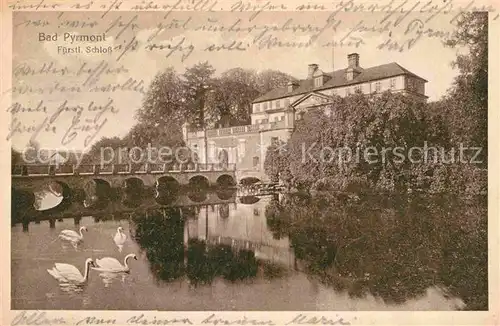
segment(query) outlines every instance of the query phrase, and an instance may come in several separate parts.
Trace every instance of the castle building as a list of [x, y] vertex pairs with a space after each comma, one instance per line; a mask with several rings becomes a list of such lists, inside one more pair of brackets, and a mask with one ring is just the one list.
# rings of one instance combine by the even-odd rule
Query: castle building
[[262, 180], [266, 179], [263, 167], [266, 150], [269, 145], [279, 140], [286, 141], [290, 136], [294, 128], [295, 120], [301, 119], [304, 113], [310, 110], [325, 107], [332, 103], [333, 96], [347, 96], [357, 91], [367, 94], [375, 95], [386, 91], [397, 92], [424, 101], [428, 98], [425, 94], [425, 83], [428, 81], [394, 62], [367, 68], [361, 68], [359, 54], [352, 53], [347, 56], [347, 67], [328, 73], [323, 72], [317, 64], [309, 64], [307, 68], [307, 78], [297, 81], [291, 81], [284, 87], [274, 89], [254, 100], [252, 104], [251, 124], [245, 126], [190, 132], [184, 127], [184, 137], [188, 146], [197, 152], [201, 163], [213, 163], [220, 162], [221, 157], [225, 157], [225, 162], [236, 164], [238, 173], [242, 173], [241, 177], [252, 176]]

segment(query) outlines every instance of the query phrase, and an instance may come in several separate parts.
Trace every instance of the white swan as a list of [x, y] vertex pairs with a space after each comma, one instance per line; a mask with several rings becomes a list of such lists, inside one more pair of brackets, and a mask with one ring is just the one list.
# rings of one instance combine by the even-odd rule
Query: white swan
[[88, 231], [86, 227], [85, 226], [81, 226], [79, 230], [79, 235], [76, 231], [70, 230], [64, 230], [59, 234], [59, 238], [65, 240], [73, 242], [79, 242], [83, 240], [83, 236], [82, 231]]
[[115, 235], [113, 239], [118, 248], [119, 252], [122, 252], [123, 246], [126, 241], [127, 237], [125, 233], [124, 234], [123, 229], [122, 227], [118, 227], [117, 229], [117, 233]]
[[93, 268], [95, 265], [92, 259], [88, 258], [85, 262], [85, 269], [83, 277], [78, 269], [74, 266], [69, 264], [59, 263], [55, 263], [55, 267], [51, 269], [47, 269], [47, 272], [60, 282], [63, 283], [73, 283], [80, 284], [86, 282], [88, 278], [89, 269], [92, 265]]
[[137, 260], [137, 258], [135, 254], [128, 254], [124, 259], [124, 264], [122, 265], [117, 259], [109, 257], [107, 257], [100, 259], [96, 259], [96, 263], [97, 267], [93, 267], [92, 269], [103, 272], [129, 272], [130, 270], [129, 266], [128, 265], [128, 259], [131, 258]]

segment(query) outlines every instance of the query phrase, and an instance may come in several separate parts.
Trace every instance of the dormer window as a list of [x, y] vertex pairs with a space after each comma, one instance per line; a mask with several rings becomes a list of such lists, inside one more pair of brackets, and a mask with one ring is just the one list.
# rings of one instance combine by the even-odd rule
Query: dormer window
[[354, 71], [352, 70], [348, 70], [346, 74], [346, 78], [348, 81], [352, 81], [354, 78]]
[[323, 76], [318, 76], [320, 77], [316, 77], [314, 80], [314, 85], [315, 87], [319, 87], [323, 86]]

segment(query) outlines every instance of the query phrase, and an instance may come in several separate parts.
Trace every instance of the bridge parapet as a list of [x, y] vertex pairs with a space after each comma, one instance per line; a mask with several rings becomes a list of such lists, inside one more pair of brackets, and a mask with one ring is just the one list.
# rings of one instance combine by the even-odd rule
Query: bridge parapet
[[118, 175], [145, 174], [184, 173], [182, 172], [208, 172], [212, 171], [219, 172], [233, 172], [237, 169], [235, 164], [201, 163], [192, 163], [170, 164], [164, 163], [160, 164], [154, 163], [147, 163], [143, 164], [107, 164], [103, 165], [99, 164], [67, 165], [13, 165], [11, 174], [13, 178], [50, 176], [75, 176], [98, 175]]

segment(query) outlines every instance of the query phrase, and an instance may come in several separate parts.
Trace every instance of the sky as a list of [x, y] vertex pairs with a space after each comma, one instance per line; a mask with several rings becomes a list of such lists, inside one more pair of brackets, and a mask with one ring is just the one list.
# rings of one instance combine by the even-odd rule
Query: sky
[[[355, 52], [360, 55], [360, 65], [365, 68], [395, 62], [427, 80], [426, 91], [430, 101], [438, 100], [450, 86], [458, 72], [450, 66], [458, 50], [443, 46], [441, 36], [454, 32], [455, 26], [449, 22], [455, 14], [439, 15], [428, 21], [429, 16], [413, 13], [398, 21], [396, 16], [384, 19], [384, 14], [350, 13], [339, 13], [334, 16], [329, 12], [263, 12], [252, 18], [253, 13], [203, 12], [172, 12], [167, 15], [161, 12], [109, 12], [103, 17], [103, 12], [18, 12], [13, 14], [13, 74], [12, 103], [16, 105], [8, 109], [12, 112], [11, 137], [13, 148], [20, 149], [25, 148], [36, 129], [36, 139], [42, 148], [85, 150], [101, 137], [124, 136], [135, 123], [134, 114], [141, 105], [143, 92], [157, 73], [172, 66], [178, 73], [199, 62], [208, 61], [218, 73], [237, 67], [259, 70], [274, 69], [290, 74], [297, 78], [306, 78], [308, 64], [315, 63], [325, 72], [345, 68], [347, 64], [347, 54]], [[306, 47], [267, 47], [262, 42], [268, 38], [283, 42], [306, 42], [322, 28], [322, 31], [313, 44]], [[79, 46], [82, 52], [88, 47], [112, 48], [111, 54], [88, 53], [62, 54], [63, 48], [70, 49]], [[71, 42], [71, 37], [64, 38], [65, 33], [74, 37], [86, 35], [106, 35], [105, 41], [96, 43], [84, 42]], [[137, 90], [102, 91], [106, 85], [129, 84], [134, 79]], [[230, 47], [237, 44], [245, 50], [206, 51], [210, 45]], [[404, 51], [379, 47], [387, 41], [404, 46]], [[96, 78], [87, 80], [95, 68], [105, 66], [106, 71]], [[39, 71], [43, 65], [55, 69], [50, 73]], [[336, 47], [324, 46], [331, 41], [338, 42]], [[61, 92], [63, 87], [81, 90]], [[182, 44], [172, 51], [165, 47], [169, 44], [173, 47]], [[54, 32], [58, 40], [47, 40]], [[152, 50], [147, 48], [154, 44], [158, 46]], [[38, 108], [40, 112], [28, 112]]]

